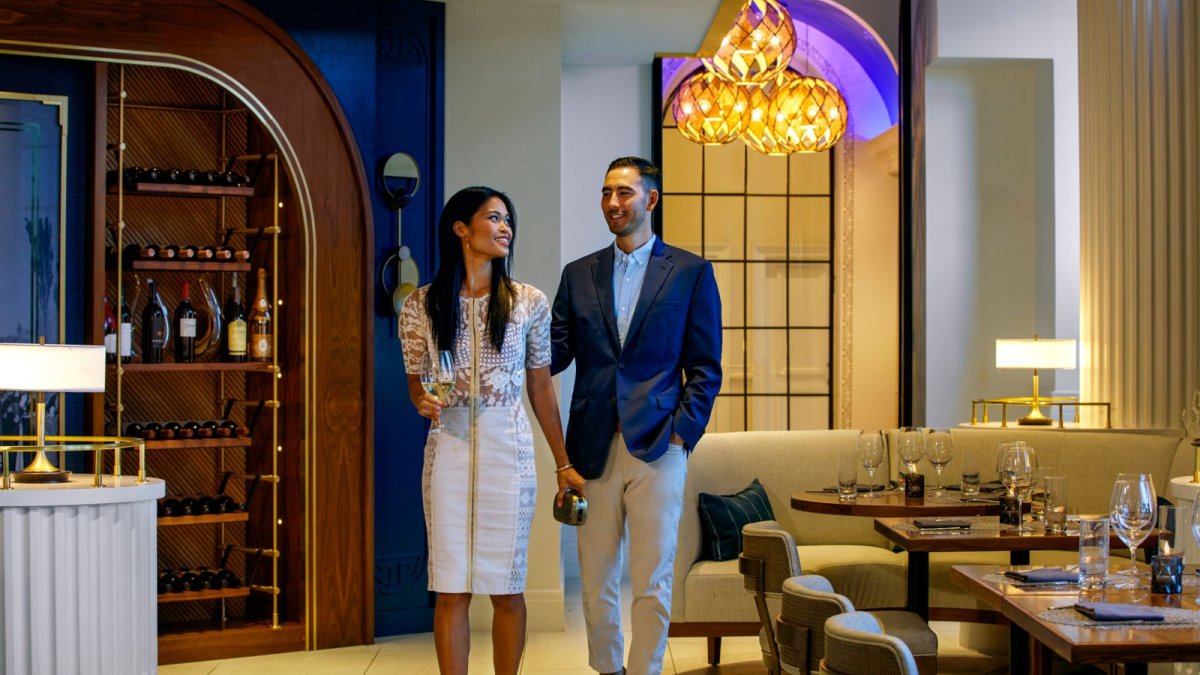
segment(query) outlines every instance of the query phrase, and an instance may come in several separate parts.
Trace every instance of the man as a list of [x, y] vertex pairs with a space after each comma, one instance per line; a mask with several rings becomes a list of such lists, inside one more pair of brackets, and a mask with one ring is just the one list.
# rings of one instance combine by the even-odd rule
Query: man
[[570, 464], [559, 468], [559, 474], [575, 471], [586, 480], [589, 516], [577, 535], [590, 666], [602, 673], [623, 673], [623, 642], [620, 618], [621, 549], [627, 519], [630, 536], [630, 569], [633, 597], [629, 671], [635, 675], [660, 674], [667, 641], [675, 549], [686, 473], [686, 456], [704, 433], [721, 381], [721, 302], [710, 262], [660, 241], [651, 230], [651, 213], [660, 200], [661, 172], [642, 158], [626, 157], [611, 162], [603, 185], [601, 205], [615, 244], [571, 263], [565, 267], [552, 309], [552, 372], [559, 372], [575, 361], [577, 368], [566, 441]]

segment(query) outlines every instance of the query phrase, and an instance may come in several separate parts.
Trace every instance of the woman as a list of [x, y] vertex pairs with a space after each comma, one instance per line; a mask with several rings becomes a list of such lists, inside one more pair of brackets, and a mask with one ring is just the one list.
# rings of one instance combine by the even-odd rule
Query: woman
[[[509, 278], [510, 256], [516, 228], [516, 213], [505, 194], [487, 187], [468, 187], [449, 199], [437, 226], [441, 262], [432, 283], [413, 292], [406, 300], [400, 323], [410, 396], [419, 413], [433, 421], [425, 449], [423, 492], [429, 544], [429, 588], [438, 593], [434, 616], [435, 645], [442, 674], [466, 674], [470, 638], [468, 608], [473, 593], [489, 595], [493, 606], [493, 659], [497, 675], [517, 673], [524, 645], [526, 613], [523, 595], [526, 577], [528, 540], [536, 493], [532, 430], [520, 399], [522, 384], [528, 379], [530, 403], [555, 458], [560, 495], [568, 485], [582, 491], [584, 481], [568, 463], [550, 371], [550, 306], [543, 292]], [[426, 353], [436, 357], [438, 351], [452, 351], [455, 374], [454, 389], [443, 402], [423, 390], [419, 374]]]

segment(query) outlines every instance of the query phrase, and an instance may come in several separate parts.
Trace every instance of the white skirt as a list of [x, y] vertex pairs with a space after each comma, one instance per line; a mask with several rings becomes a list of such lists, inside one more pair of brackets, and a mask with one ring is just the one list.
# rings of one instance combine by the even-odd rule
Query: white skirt
[[443, 408], [441, 425], [430, 431], [425, 449], [423, 493], [429, 548], [428, 567], [429, 591], [497, 595], [522, 593], [526, 585], [528, 540], [536, 499], [536, 478], [532, 432], [523, 405], [500, 408], [477, 408], [474, 443], [471, 438], [468, 407]]

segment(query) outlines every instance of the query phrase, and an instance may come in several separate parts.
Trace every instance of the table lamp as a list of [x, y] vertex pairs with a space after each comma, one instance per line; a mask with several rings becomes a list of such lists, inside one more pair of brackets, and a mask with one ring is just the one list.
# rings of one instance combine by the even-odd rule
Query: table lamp
[[1029, 339], [996, 339], [996, 367], [1008, 369], [1033, 369], [1033, 394], [1030, 400], [1031, 409], [1028, 415], [1018, 420], [1019, 425], [1049, 425], [1053, 422], [1040, 411], [1038, 369], [1076, 369], [1076, 341], [1072, 339], [1040, 339], [1036, 337]]
[[13, 475], [13, 481], [20, 483], [55, 483], [69, 480], [71, 472], [58, 469], [47, 457], [44, 451], [45, 443], [45, 393], [50, 392], [103, 392], [105, 384], [105, 359], [104, 346], [18, 343], [0, 343], [0, 391], [26, 391], [36, 394], [36, 427], [37, 444], [29, 448], [37, 450], [33, 461], [21, 471]]

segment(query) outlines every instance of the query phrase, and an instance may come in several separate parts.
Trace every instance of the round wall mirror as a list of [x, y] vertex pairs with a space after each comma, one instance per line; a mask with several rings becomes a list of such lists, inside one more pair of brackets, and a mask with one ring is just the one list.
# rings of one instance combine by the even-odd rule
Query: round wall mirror
[[396, 211], [407, 206], [418, 190], [420, 181], [420, 173], [418, 165], [415, 159], [407, 153], [399, 152], [391, 155], [384, 161], [380, 173], [380, 187], [390, 208]]

